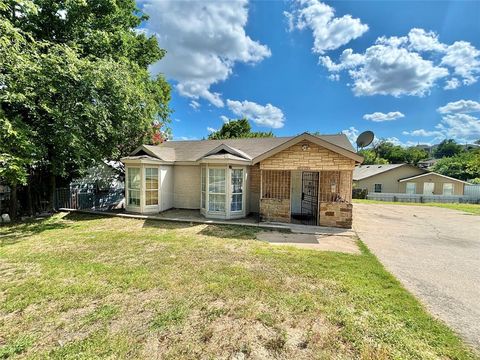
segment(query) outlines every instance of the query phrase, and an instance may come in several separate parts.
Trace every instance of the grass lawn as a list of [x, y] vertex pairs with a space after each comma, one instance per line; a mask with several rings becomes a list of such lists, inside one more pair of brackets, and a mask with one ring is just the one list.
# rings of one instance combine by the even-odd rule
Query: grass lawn
[[480, 215], [480, 204], [476, 204], [444, 203], [418, 203], [400, 202], [380, 201], [376, 200], [360, 199], [353, 199], [352, 202], [355, 203], [383, 204], [407, 205], [418, 206], [431, 206], [451, 209], [465, 212], [470, 213], [476, 215]]
[[387, 272], [361, 242], [362, 255], [352, 255], [273, 246], [254, 240], [256, 228], [164, 223], [121, 218], [106, 218], [75, 214], [59, 214], [47, 220], [0, 227], [0, 357], [78, 359], [107, 358], [146, 358], [185, 359], [197, 358], [310, 359], [474, 359], [476, 355], [444, 324], [432, 318], [412, 295], [402, 288], [397, 280]]

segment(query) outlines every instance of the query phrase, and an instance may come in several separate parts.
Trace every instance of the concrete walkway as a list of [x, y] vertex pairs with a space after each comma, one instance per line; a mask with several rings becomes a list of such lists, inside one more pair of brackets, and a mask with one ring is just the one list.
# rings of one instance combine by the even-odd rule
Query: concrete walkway
[[430, 312], [442, 319], [475, 347], [480, 349], [480, 217], [450, 209], [422, 206], [371, 204], [358, 204], [354, 205], [354, 227], [360, 238], [392, 273], [429, 308]]

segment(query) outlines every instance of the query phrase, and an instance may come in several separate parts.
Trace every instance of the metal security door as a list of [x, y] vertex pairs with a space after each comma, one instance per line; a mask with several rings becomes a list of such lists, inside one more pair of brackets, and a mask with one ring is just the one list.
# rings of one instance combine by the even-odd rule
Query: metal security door
[[301, 220], [302, 224], [309, 225], [317, 225], [318, 211], [318, 196], [319, 174], [318, 172], [302, 172], [302, 190], [301, 213]]

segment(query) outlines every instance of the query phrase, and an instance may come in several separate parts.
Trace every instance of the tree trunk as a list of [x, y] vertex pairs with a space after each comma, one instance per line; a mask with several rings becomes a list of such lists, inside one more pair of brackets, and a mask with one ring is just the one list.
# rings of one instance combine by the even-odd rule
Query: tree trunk
[[28, 216], [33, 216], [33, 205], [32, 196], [31, 181], [31, 177], [28, 182], [27, 191], [27, 210]]
[[16, 184], [10, 186], [10, 204], [9, 214], [12, 221], [16, 219], [17, 217], [17, 186]]
[[55, 210], [55, 201], [56, 183], [56, 178], [54, 174], [51, 174], [50, 177], [50, 202], [49, 206], [51, 211], [54, 212]]

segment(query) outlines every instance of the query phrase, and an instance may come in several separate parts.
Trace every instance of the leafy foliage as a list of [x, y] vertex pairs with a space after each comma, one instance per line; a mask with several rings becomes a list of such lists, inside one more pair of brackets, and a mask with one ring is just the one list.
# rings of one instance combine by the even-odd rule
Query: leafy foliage
[[[83, 171], [94, 162], [106, 158], [117, 158], [128, 153], [139, 144], [164, 141], [163, 131], [169, 121], [170, 87], [162, 76], [152, 78], [147, 66], [162, 58], [165, 52], [159, 48], [155, 37], [149, 37], [133, 30], [148, 17], [139, 12], [133, 0], [36, 0], [30, 1], [0, 0], [0, 76], [1, 136], [10, 138], [9, 142], [2, 141], [0, 148], [3, 163], [9, 164], [10, 172], [3, 171], [0, 176], [10, 182], [25, 183], [28, 166], [35, 164], [35, 169], [46, 168], [51, 175], [67, 177]], [[10, 146], [11, 141], [18, 142], [23, 146]]]
[[416, 165], [420, 161], [427, 158], [428, 154], [425, 150], [415, 147], [410, 147], [406, 148], [384, 140], [381, 141], [375, 144], [372, 148], [364, 149], [358, 152], [364, 157], [364, 164], [386, 164], [390, 163], [394, 164], [401, 163], [408, 163]]
[[446, 139], [436, 146], [434, 153], [435, 158], [439, 158], [450, 157], [460, 154], [463, 150], [461, 145], [457, 144], [455, 140], [453, 139]]
[[480, 150], [474, 150], [476, 151], [465, 152], [458, 154], [454, 156], [448, 157], [441, 159], [434, 165], [433, 169], [434, 171], [444, 175], [449, 176], [463, 180], [468, 180], [478, 178], [480, 178]]
[[208, 139], [213, 140], [221, 139], [240, 138], [255, 138], [274, 137], [274, 135], [271, 131], [269, 132], [254, 132], [251, 130], [251, 126], [247, 119], [243, 118], [244, 119], [232, 120], [223, 124], [222, 128], [212, 133], [208, 137]]

